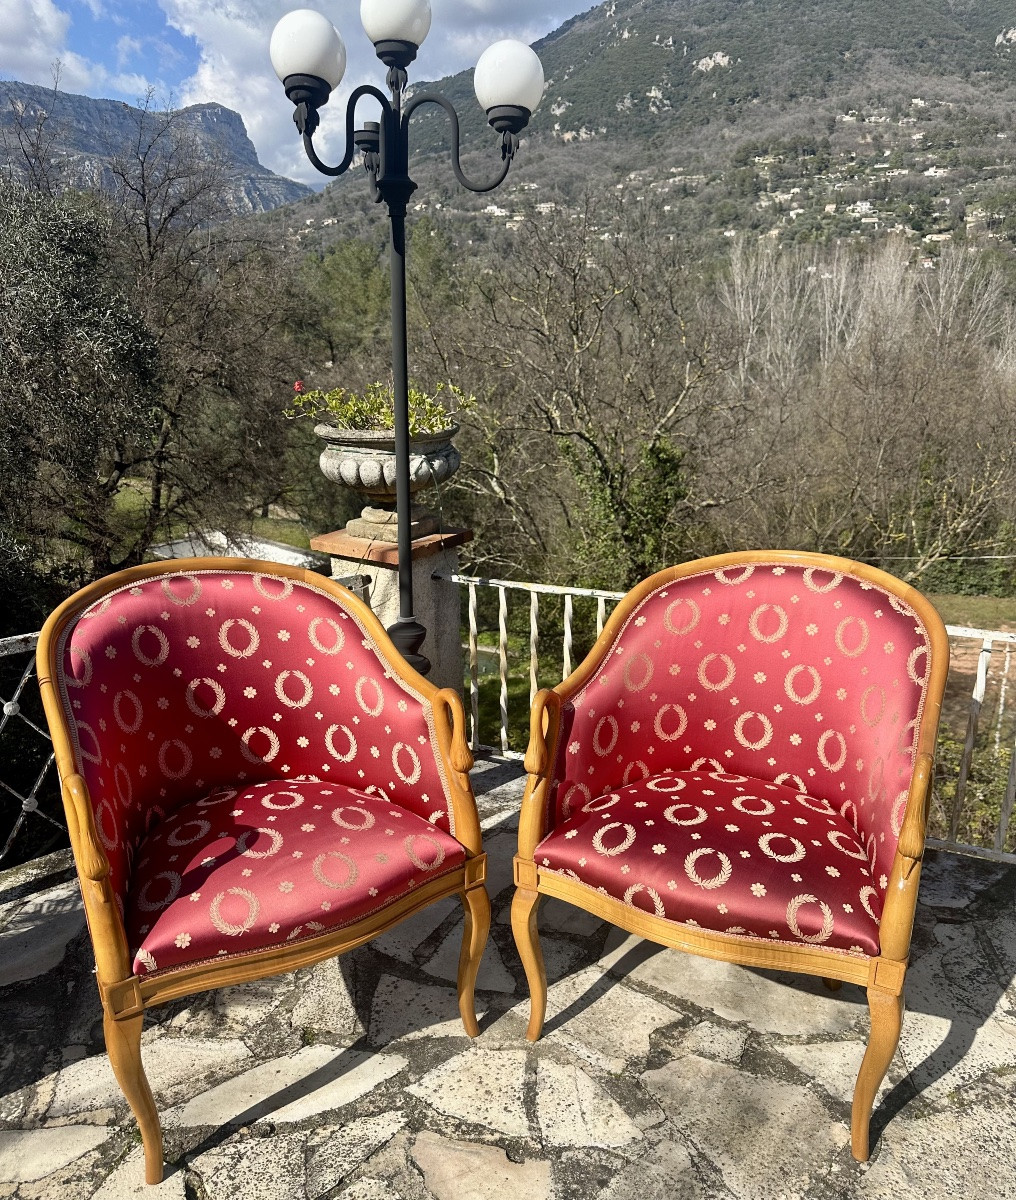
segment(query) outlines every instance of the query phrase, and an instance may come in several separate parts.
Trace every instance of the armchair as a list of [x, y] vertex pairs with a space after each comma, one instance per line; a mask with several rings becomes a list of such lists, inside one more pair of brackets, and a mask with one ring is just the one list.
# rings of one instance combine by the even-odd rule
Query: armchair
[[50, 615], [38, 645], [38, 671], [95, 958], [109, 1059], [141, 1129], [149, 1184], [164, 1174], [161, 1126], [139, 1053], [144, 1010], [179, 996], [289, 971], [353, 949], [437, 899], [458, 894], [465, 908], [465, 929], [458, 971], [459, 1008], [467, 1034], [478, 1034], [473, 991], [490, 919], [478, 814], [467, 774], [471, 766], [461, 701], [452, 690], [439, 690], [408, 667], [369, 608], [341, 586], [304, 570], [246, 560], [199, 559], [132, 568], [84, 588]]
[[851, 1147], [856, 1160], [868, 1159], [871, 1106], [900, 1039], [905, 978], [924, 845], [936, 734], [948, 666], [948, 636], [934, 608], [914, 589], [874, 568], [826, 555], [762, 551], [716, 556], [664, 570], [638, 585], [621, 601], [586, 659], [564, 682], [534, 698], [511, 922], [531, 991], [530, 1041], [540, 1037], [546, 1008], [546, 981], [536, 921], [541, 896], [555, 896], [661, 945], [743, 965], [816, 974], [834, 989], [844, 980], [866, 987], [872, 1030], [854, 1090]]

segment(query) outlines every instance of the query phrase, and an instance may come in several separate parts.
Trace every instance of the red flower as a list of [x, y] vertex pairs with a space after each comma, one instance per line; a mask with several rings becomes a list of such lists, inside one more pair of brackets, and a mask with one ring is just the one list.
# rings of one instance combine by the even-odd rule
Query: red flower
[[298, 393], [302, 393], [304, 390], [304, 385], [303, 381], [298, 380], [294, 383], [293, 388], [294, 392]]

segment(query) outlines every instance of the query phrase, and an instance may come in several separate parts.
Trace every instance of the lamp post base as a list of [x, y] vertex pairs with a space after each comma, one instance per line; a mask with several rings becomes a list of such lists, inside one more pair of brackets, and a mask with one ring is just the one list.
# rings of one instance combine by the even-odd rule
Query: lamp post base
[[401, 617], [388, 627], [387, 631], [394, 644], [408, 664], [423, 675], [428, 675], [432, 665], [429, 659], [419, 651], [428, 633], [423, 625], [413, 617]]

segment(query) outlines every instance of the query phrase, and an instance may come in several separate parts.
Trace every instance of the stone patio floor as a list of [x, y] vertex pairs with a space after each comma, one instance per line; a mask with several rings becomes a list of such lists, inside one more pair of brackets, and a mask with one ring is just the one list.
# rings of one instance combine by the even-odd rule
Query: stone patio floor
[[474, 772], [490, 863], [494, 923], [479, 979], [482, 1036], [471, 1042], [458, 1021], [454, 986], [461, 922], [457, 906], [439, 904], [351, 955], [281, 978], [209, 993], [153, 1011], [142, 1041], [146, 1065], [162, 1115], [169, 1168], [161, 1186], [144, 1186], [139, 1136], [106, 1061], [91, 957], [75, 880], [63, 854], [0, 876], [0, 1196], [62, 1200], [87, 1198], [427, 1200], [678, 1200], [682, 1198], [1016, 1197], [1016, 983], [1016, 868], [930, 852], [924, 869], [901, 1045], [875, 1108], [873, 1159], [862, 1167], [848, 1153], [849, 1102], [869, 1023], [864, 993], [850, 984], [831, 994], [818, 980], [738, 968], [659, 949], [555, 902], [545, 903], [540, 919], [551, 986], [547, 1031], [539, 1044], [526, 1044], [527, 991], [508, 925], [516, 815], [522, 788], [521, 763], [489, 757]]

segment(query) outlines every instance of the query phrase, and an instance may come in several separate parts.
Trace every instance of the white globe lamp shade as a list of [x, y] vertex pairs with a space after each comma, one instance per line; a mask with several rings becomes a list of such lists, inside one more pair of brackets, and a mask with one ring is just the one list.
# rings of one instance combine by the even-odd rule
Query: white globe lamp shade
[[283, 81], [291, 75], [313, 76], [324, 80], [333, 90], [342, 80], [346, 65], [346, 51], [341, 36], [328, 19], [316, 10], [298, 9], [288, 13], [275, 25], [270, 42], [270, 57], [277, 76]]
[[361, 0], [360, 9], [361, 22], [365, 32], [373, 43], [392, 41], [408, 42], [417, 47], [421, 45], [429, 32], [432, 18], [430, 0]]
[[484, 111], [503, 106], [516, 106], [534, 112], [542, 97], [545, 81], [542, 65], [536, 53], [523, 42], [513, 39], [506, 39], [489, 46], [479, 58], [474, 73], [474, 89], [479, 102]]

